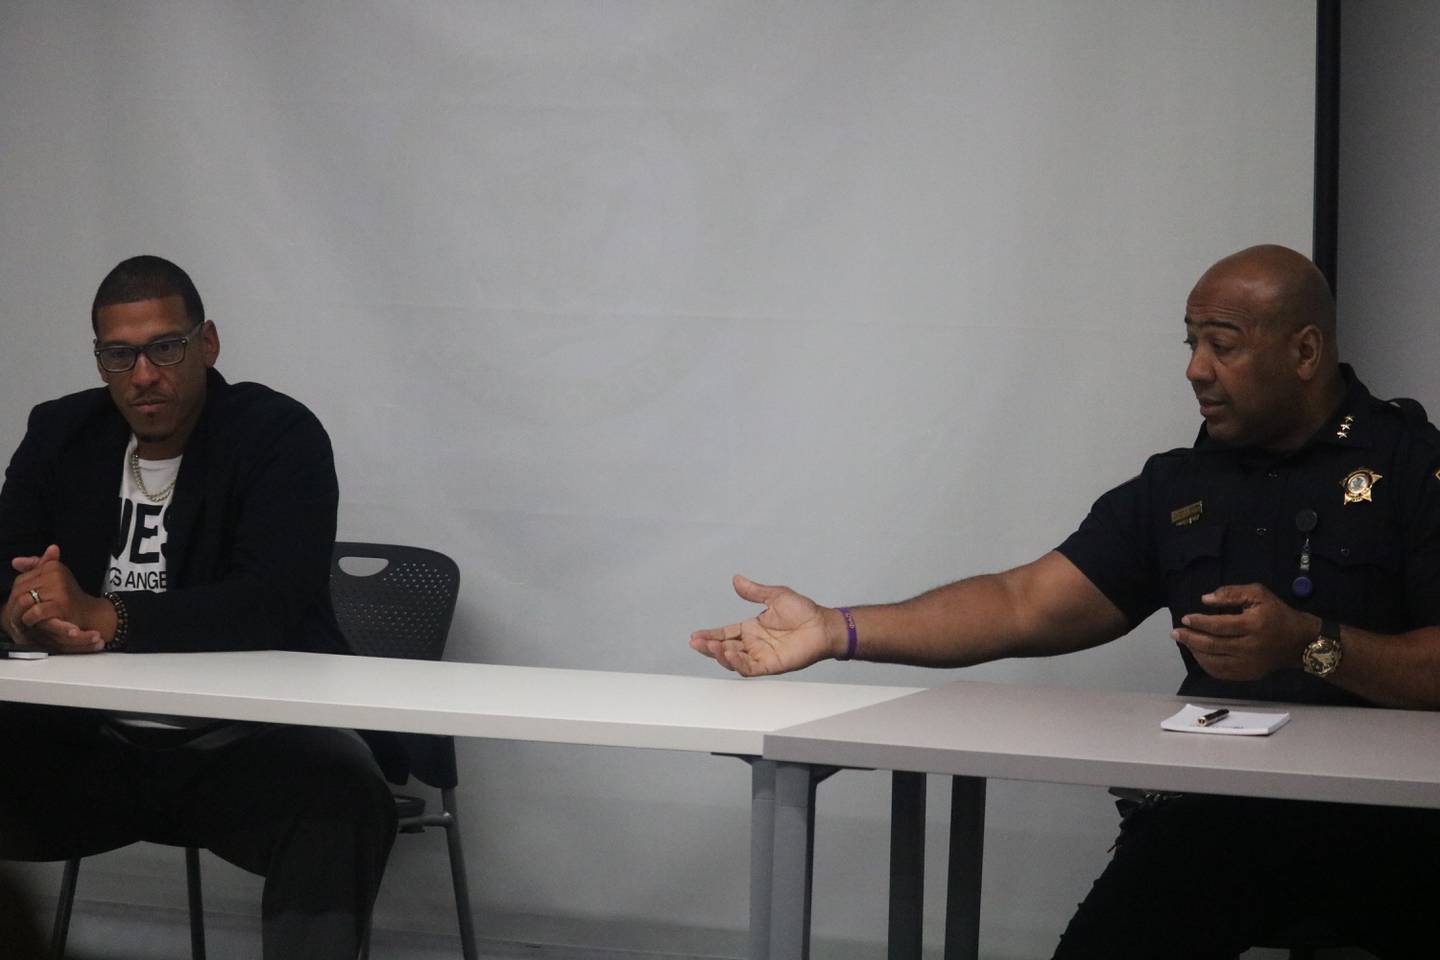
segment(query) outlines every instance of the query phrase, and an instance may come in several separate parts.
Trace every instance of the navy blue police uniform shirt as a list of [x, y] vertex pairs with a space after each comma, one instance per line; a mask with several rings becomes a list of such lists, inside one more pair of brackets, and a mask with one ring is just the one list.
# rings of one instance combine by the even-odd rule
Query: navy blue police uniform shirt
[[[1185, 614], [1211, 612], [1199, 598], [1220, 586], [1260, 583], [1293, 607], [1345, 625], [1391, 634], [1440, 623], [1440, 435], [1415, 400], [1383, 401], [1373, 397], [1348, 366], [1341, 365], [1348, 392], [1334, 415], [1301, 449], [1281, 456], [1212, 441], [1203, 426], [1194, 447], [1154, 455], [1138, 476], [1101, 496], [1077, 531], [1058, 548], [1123, 613], [1132, 629], [1156, 610], [1168, 606], [1174, 626]], [[1224, 681], [1205, 674], [1187, 648], [1179, 646], [1187, 673], [1178, 693], [1192, 697], [1222, 697], [1330, 704], [1364, 704], [1365, 700], [1302, 671], [1298, 649], [1294, 665], [1253, 681]], [[1306, 538], [1310, 543], [1308, 573], [1300, 568]], [[1309, 577], [1309, 596], [1297, 577]]]

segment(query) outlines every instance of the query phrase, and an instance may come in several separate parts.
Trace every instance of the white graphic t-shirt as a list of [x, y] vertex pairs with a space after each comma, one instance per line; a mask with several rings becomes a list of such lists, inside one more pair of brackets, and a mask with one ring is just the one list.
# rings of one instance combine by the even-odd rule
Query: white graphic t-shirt
[[[166, 512], [170, 504], [183, 455], [163, 460], [134, 459], [138, 439], [132, 436], [126, 449], [118, 506], [120, 516], [102, 591], [128, 592], [135, 591], [163, 592], [167, 589]], [[124, 727], [167, 730], [194, 729], [215, 724], [211, 719], [124, 713], [109, 715], [110, 719]]]
[[[162, 460], [134, 459], [137, 439], [133, 435], [126, 450], [119, 502], [120, 517], [104, 587], [105, 591], [139, 591], [164, 592], [167, 587], [167, 571], [165, 515], [170, 503], [183, 456]], [[137, 471], [144, 486], [135, 478]]]

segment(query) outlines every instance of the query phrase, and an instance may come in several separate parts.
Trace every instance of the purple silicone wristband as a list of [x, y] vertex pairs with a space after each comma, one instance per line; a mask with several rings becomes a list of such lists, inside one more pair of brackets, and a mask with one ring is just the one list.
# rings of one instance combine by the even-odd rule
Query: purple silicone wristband
[[845, 660], [851, 660], [856, 656], [858, 649], [858, 633], [856, 625], [851, 609], [847, 607], [836, 608], [845, 621], [847, 630], [847, 645], [845, 655], [836, 659]]

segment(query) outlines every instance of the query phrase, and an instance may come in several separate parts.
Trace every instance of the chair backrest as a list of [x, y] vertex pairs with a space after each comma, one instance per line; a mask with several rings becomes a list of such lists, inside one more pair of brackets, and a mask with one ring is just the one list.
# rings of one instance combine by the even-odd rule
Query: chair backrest
[[[419, 547], [356, 542], [337, 542], [333, 549], [330, 576], [330, 592], [338, 625], [355, 653], [368, 656], [439, 660], [443, 655], [458, 595], [460, 570], [452, 559], [439, 552]], [[364, 576], [345, 571], [340, 564], [348, 559], [361, 562], [384, 561], [384, 565], [375, 572]]]
[[[457, 565], [448, 556], [432, 550], [410, 546], [337, 541], [332, 552], [330, 592], [337, 621], [353, 653], [368, 656], [439, 660], [443, 655], [458, 595], [459, 573]], [[429, 785], [447, 790], [457, 785], [458, 774], [452, 737], [434, 735], [361, 732], [390, 782], [403, 785], [411, 774]], [[343, 560], [349, 565], [369, 568], [384, 561], [373, 573], [351, 573], [341, 566]]]

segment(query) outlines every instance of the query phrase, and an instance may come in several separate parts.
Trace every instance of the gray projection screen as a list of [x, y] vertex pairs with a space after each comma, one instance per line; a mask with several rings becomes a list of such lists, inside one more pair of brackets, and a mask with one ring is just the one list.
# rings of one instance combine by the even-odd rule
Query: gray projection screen
[[[1183, 375], [1182, 305], [1191, 283], [1218, 256], [1264, 240], [1308, 250], [1311, 224], [1315, 7], [1311, 0], [1023, 0], [1019, 2], [196, 2], [58, 3], [20, 0], [0, 9], [0, 301], [4, 330], [0, 448], [14, 449], [32, 403], [96, 383], [86, 319], [95, 284], [119, 258], [146, 251], [176, 258], [195, 278], [222, 335], [221, 370], [233, 380], [262, 380], [303, 400], [330, 429], [340, 470], [342, 538], [428, 544], [456, 557], [465, 579], [450, 655], [493, 662], [682, 673], [713, 671], [684, 645], [690, 629], [744, 616], [729, 575], [789, 583], [831, 604], [900, 597], [957, 577], [1030, 560], [1059, 543], [1102, 491], [1134, 474], [1149, 453], [1190, 442], [1200, 422]], [[481, 882], [475, 897], [494, 917], [565, 916], [618, 944], [644, 926], [743, 929], [746, 873], [727, 837], [691, 831], [693, 805], [725, 802], [727, 822], [743, 824], [741, 773], [712, 764], [672, 778], [656, 755], [528, 766], [509, 753], [509, 775], [472, 792], [476, 825], [506, 810], [507, 827], [476, 827], [504, 879]], [[995, 878], [1033, 891], [986, 906], [987, 936], [1021, 945], [1051, 943], [1106, 846], [1071, 820], [1069, 799], [1032, 786], [1025, 823], [995, 812]], [[816, 888], [816, 941], [871, 941], [883, 927], [883, 899], [839, 894], [876, 885], [865, 864], [883, 844], [882, 803], [850, 795], [854, 817]], [[1172, 690], [1181, 672], [1172, 644], [1153, 623], [1109, 647], [1053, 662], [1002, 663], [970, 672], [983, 679]], [[647, 882], [605, 884], [603, 865], [553, 871], [542, 853], [640, 831], [614, 805], [656, 778], [667, 788], [646, 793], [647, 826], [694, 847]], [[452, 922], [418, 854], [395, 863], [379, 921]], [[932, 685], [947, 673], [829, 664], [808, 678]], [[1022, 869], [1041, 824], [1065, 824], [1043, 885]], [[496, 744], [465, 743], [461, 763], [474, 773], [498, 761]]]

